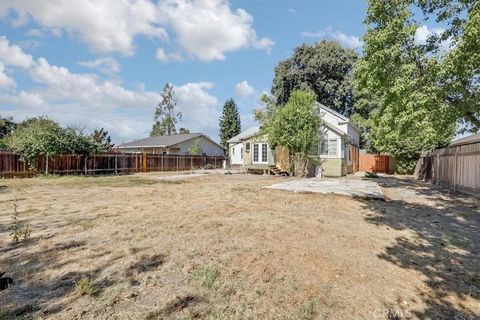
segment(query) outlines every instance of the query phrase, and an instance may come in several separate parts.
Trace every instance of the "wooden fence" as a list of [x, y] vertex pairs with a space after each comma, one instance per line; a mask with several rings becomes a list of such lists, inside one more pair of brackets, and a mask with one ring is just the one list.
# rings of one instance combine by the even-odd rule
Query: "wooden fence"
[[11, 177], [27, 177], [34, 176], [38, 174], [82, 174], [86, 175], [101, 174], [120, 174], [140, 172], [169, 171], [177, 171], [204, 168], [223, 168], [223, 162], [226, 158], [222, 156], [201, 156], [179, 155], [145, 154], [100, 154], [88, 156], [72, 155], [40, 156], [31, 166], [22, 161], [19, 154], [8, 152], [0, 152], [0, 177], [6, 178]]
[[420, 158], [415, 169], [415, 175], [418, 179], [430, 182], [437, 185], [449, 187], [455, 191], [459, 190], [477, 195], [480, 194], [480, 143], [465, 145], [435, 150], [431, 152], [423, 154]]
[[390, 156], [386, 155], [364, 154], [359, 154], [359, 171], [366, 171], [382, 173], [394, 173], [389, 171], [389, 164]]

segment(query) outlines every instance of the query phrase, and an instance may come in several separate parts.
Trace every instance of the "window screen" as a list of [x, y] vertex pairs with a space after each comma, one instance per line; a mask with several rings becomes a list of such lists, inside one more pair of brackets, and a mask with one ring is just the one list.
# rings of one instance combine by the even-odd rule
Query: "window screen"
[[267, 144], [262, 144], [262, 162], [267, 162]]
[[254, 144], [253, 147], [253, 160], [254, 162], [258, 162], [259, 156], [259, 146], [258, 144]]

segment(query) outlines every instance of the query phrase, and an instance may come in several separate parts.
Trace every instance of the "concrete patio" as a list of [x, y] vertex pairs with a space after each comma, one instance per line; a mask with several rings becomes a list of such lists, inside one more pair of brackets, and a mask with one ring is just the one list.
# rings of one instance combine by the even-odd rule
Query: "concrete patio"
[[307, 192], [327, 194], [335, 194], [368, 199], [372, 199], [385, 200], [384, 195], [378, 183], [372, 180], [366, 180], [342, 178], [337, 179], [331, 178], [304, 178], [300, 179], [292, 180], [267, 186], [266, 188], [283, 190], [297, 192]]

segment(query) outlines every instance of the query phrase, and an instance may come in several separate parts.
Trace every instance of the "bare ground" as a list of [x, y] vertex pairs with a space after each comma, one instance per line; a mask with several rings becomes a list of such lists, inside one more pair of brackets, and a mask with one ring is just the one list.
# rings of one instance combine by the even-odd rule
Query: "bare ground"
[[[280, 178], [245, 175], [213, 175], [178, 181], [164, 181], [145, 175], [139, 177], [66, 177], [0, 181], [0, 270], [16, 280], [16, 285], [0, 292], [0, 318], [55, 319], [411, 319], [480, 319], [480, 212], [478, 200], [434, 190], [406, 179], [392, 178], [379, 179], [388, 201], [363, 201], [334, 195], [302, 194], [262, 188], [278, 182]], [[31, 226], [31, 238], [12, 246], [10, 232], [14, 198], [18, 199], [19, 218]]]

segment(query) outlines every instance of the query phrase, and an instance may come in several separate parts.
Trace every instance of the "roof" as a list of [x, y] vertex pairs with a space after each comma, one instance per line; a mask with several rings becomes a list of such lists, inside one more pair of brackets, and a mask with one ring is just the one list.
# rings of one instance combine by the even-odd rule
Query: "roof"
[[480, 133], [476, 133], [478, 134], [475, 134], [452, 141], [449, 145], [449, 147], [458, 146], [468, 144], [476, 143], [480, 143]]
[[318, 103], [321, 109], [322, 109], [332, 114], [341, 120], [339, 123], [341, 124], [343, 123], [347, 123], [353, 128], [359, 132], [361, 131], [353, 121], [347, 117], [328, 107], [320, 103]]
[[226, 142], [229, 143], [233, 143], [240, 142], [245, 139], [247, 139], [258, 134], [260, 132], [260, 128], [258, 127], [252, 127], [243, 131], [239, 134], [233, 137]]
[[123, 144], [117, 146], [116, 148], [134, 148], [157, 147], [168, 147], [187, 141], [203, 136], [204, 137], [223, 149], [223, 147], [218, 144], [205, 134], [201, 133], [191, 133], [189, 134], [180, 134], [164, 136], [155, 136], [137, 140]]
[[327, 122], [325, 122], [323, 123], [326, 128], [334, 132], [341, 137], [344, 136], [349, 136], [348, 134], [342, 131], [336, 127]]

